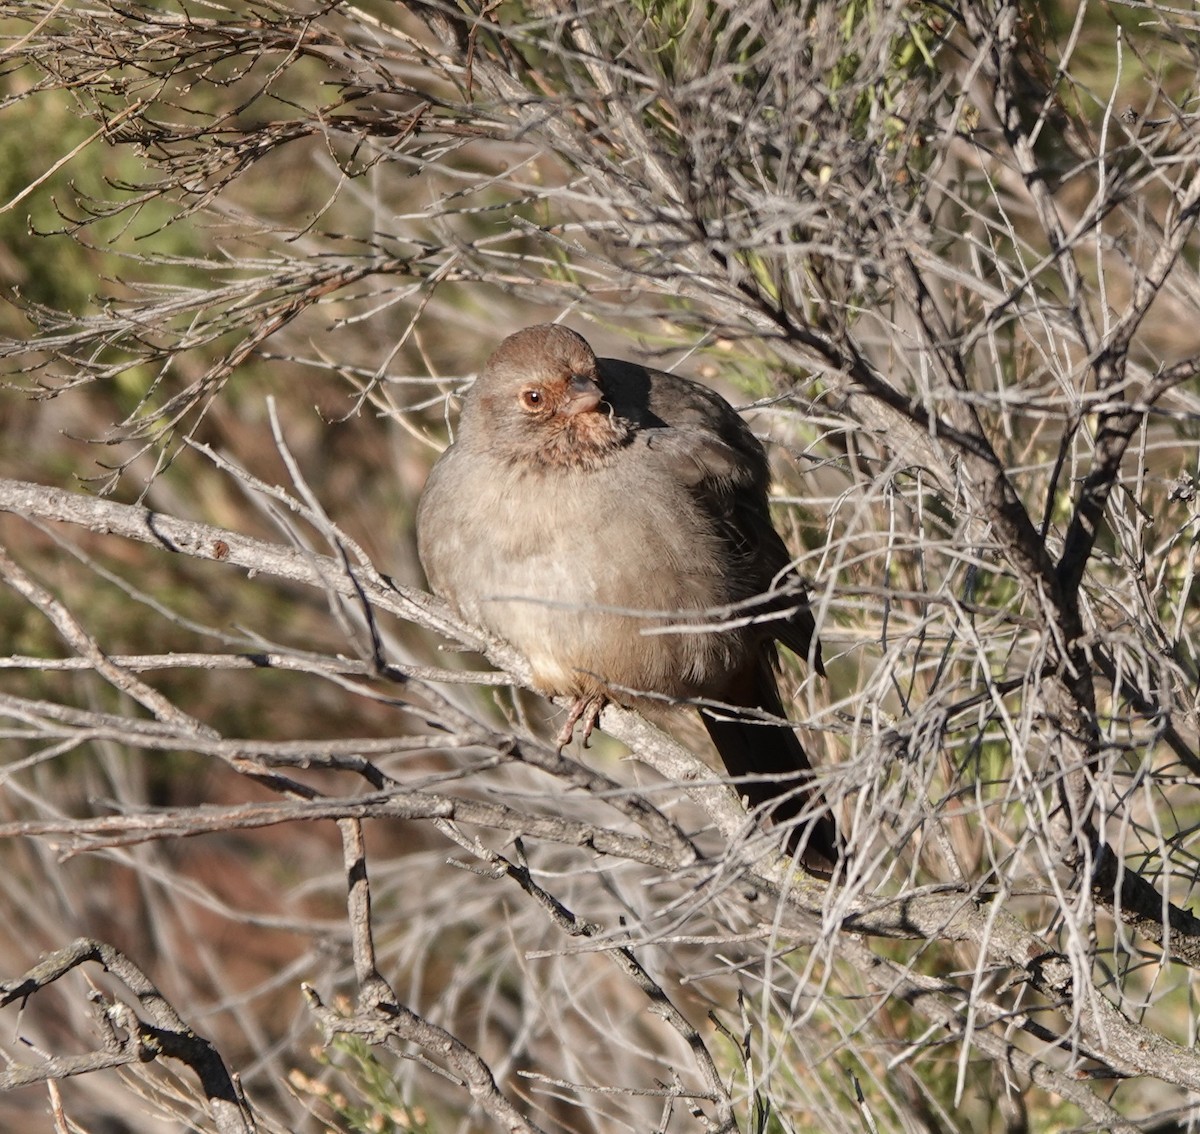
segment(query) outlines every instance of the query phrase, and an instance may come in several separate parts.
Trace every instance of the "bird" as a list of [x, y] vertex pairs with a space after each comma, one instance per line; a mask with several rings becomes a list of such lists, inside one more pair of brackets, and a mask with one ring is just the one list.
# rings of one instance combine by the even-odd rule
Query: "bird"
[[769, 514], [769, 463], [764, 448], [737, 411], [714, 390], [684, 377], [619, 359], [598, 358], [584, 337], [561, 324], [540, 324], [514, 332], [495, 349], [464, 395], [456, 433], [429, 473], [415, 516], [418, 554], [430, 586], [460, 617], [506, 641], [526, 659], [537, 691], [574, 702], [559, 747], [583, 721], [584, 743], [606, 701], [634, 708], [665, 699], [698, 705], [705, 728], [740, 794], [788, 830], [787, 849], [821, 865], [837, 862], [840, 839], [831, 812], [812, 792], [812, 765], [785, 715], [778, 684], [780, 642], [824, 675], [822, 654], [804, 584]]

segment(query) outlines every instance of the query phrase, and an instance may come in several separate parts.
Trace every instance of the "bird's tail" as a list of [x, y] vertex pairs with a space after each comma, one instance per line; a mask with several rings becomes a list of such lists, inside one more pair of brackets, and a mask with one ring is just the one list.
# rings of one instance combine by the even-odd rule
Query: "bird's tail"
[[[798, 852], [805, 865], [827, 868], [838, 862], [839, 838], [834, 818], [813, 787], [812, 765], [792, 728], [769, 723], [749, 716], [738, 718], [735, 710], [702, 710], [700, 716], [728, 772], [739, 779], [734, 788], [754, 807], [762, 806], [776, 825], [789, 824], [787, 846], [790, 853]], [[744, 706], [785, 720], [785, 716], [769, 661], [765, 660], [739, 700]]]

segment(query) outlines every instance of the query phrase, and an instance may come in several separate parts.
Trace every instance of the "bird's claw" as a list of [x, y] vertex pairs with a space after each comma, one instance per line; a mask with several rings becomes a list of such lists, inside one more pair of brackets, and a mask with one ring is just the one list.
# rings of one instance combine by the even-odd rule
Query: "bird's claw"
[[600, 714], [607, 703], [607, 698], [602, 693], [579, 698], [575, 701], [562, 728], [555, 738], [559, 752], [572, 741], [577, 725], [582, 721], [582, 746], [586, 748]]

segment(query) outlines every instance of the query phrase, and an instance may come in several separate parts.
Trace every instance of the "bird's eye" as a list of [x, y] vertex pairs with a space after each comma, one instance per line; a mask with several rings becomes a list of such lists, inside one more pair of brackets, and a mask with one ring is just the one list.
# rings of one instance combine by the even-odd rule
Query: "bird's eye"
[[528, 410], [535, 410], [543, 403], [543, 396], [542, 391], [536, 388], [527, 388], [520, 393], [520, 400], [523, 407]]

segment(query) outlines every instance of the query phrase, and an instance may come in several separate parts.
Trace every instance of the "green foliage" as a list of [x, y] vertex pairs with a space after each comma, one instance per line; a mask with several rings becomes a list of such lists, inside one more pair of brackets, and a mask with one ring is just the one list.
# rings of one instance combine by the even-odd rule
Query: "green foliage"
[[294, 1071], [291, 1081], [294, 1088], [313, 1099], [319, 1110], [328, 1112], [326, 1118], [348, 1134], [427, 1134], [439, 1128], [431, 1124], [423, 1108], [406, 1102], [398, 1088], [392, 1070], [382, 1063], [372, 1048], [358, 1037], [341, 1035], [319, 1053], [319, 1060], [333, 1073], [318, 1080]]

